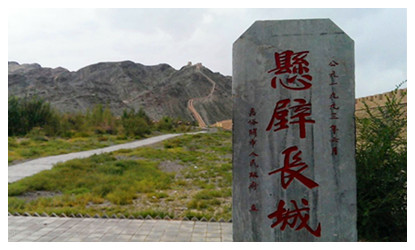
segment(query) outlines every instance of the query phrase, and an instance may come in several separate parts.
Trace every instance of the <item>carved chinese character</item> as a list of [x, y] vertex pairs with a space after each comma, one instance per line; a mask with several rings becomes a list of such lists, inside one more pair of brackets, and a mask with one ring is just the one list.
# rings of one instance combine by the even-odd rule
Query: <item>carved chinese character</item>
[[304, 90], [309, 88], [312, 86], [311, 82], [312, 76], [308, 74], [309, 70], [309, 62], [305, 59], [309, 52], [310, 51], [303, 51], [295, 53], [290, 50], [279, 53], [277, 51], [274, 55], [276, 67], [268, 71], [268, 73], [274, 72], [275, 76], [271, 81], [271, 86], [276, 89], [277, 81], [284, 87], [291, 90]]
[[257, 119], [252, 119], [248, 121], [248, 124], [253, 125], [255, 125], [259, 123], [255, 120]]
[[254, 108], [251, 108], [250, 111], [249, 116], [252, 117], [250, 116], [255, 116], [256, 114], [256, 112]]
[[338, 153], [337, 147], [332, 147], [332, 155], [337, 155]]
[[338, 65], [338, 63], [336, 61], [332, 60], [329, 64], [329, 66], [334, 67]]
[[333, 103], [330, 105], [330, 109], [334, 110], [338, 110], [339, 109], [338, 105], [337, 107], [335, 103]]
[[257, 136], [257, 128], [254, 128], [249, 130], [249, 134], [251, 137], [251, 135], [255, 137]]
[[333, 70], [329, 75], [332, 79], [333, 80], [335, 79], [333, 78], [338, 78], [338, 76], [337, 76], [335, 71]]
[[336, 143], [339, 142], [339, 138], [335, 137], [332, 137], [331, 141], [332, 143]]
[[[301, 161], [302, 159], [300, 158], [302, 151], [299, 151], [297, 146], [293, 146], [284, 150], [282, 153], [284, 156], [284, 166], [281, 168], [268, 173], [271, 175], [276, 173], [281, 172], [281, 185], [285, 190], [295, 178], [304, 185], [310, 189], [320, 186], [317, 183], [301, 174], [308, 166], [307, 164]], [[296, 151], [299, 152], [295, 153], [291, 161], [291, 154]], [[295, 167], [298, 170], [294, 170]]]
[[249, 186], [250, 191], [251, 189], [256, 190], [258, 185], [255, 181], [252, 181]]
[[248, 155], [250, 156], [253, 157], [258, 157], [259, 155], [254, 152], [252, 152]]
[[252, 204], [250, 210], [248, 211], [257, 212], [258, 210], [255, 204]]
[[330, 127], [333, 135], [335, 135], [336, 134], [338, 130], [336, 125], [331, 125]]
[[[311, 116], [311, 103], [307, 103], [305, 99], [296, 99], [293, 101], [298, 103], [298, 105], [295, 105], [288, 108], [288, 104], [290, 103], [290, 99], [285, 99], [277, 102], [272, 116], [270, 121], [265, 131], [270, 131], [273, 126], [277, 127], [273, 131], [278, 131], [282, 129], [285, 129], [289, 127], [287, 124], [299, 124], [299, 128], [300, 138], [305, 138], [306, 134], [305, 123], [315, 123], [315, 121], [311, 119], [306, 119], [306, 117]], [[294, 115], [290, 116], [290, 123], [288, 119], [289, 109], [293, 110]]]
[[256, 159], [251, 159], [250, 164], [251, 167], [255, 167], [258, 168], [258, 166], [255, 160]]
[[257, 172], [250, 172], [249, 175], [250, 178], [259, 178], [257, 174]]
[[256, 140], [255, 139], [251, 139], [249, 142], [249, 143], [253, 148], [255, 146], [256, 142]]
[[338, 99], [339, 97], [335, 94], [337, 93], [333, 92], [332, 93], [329, 98], [332, 99]]
[[306, 199], [302, 199], [303, 208], [299, 208], [296, 201], [290, 200], [294, 207], [293, 211], [285, 208], [285, 201], [281, 200], [279, 202], [276, 211], [268, 215], [268, 218], [271, 219], [275, 218], [276, 220], [271, 226], [272, 229], [281, 223], [280, 231], [284, 231], [287, 225], [291, 228], [294, 228], [297, 224], [298, 220], [300, 222], [295, 230], [298, 231], [304, 228], [316, 237], [321, 237], [321, 227], [320, 222], [317, 227], [314, 231], [308, 224], [310, 217], [309, 213], [310, 209], [308, 206], [308, 202]]

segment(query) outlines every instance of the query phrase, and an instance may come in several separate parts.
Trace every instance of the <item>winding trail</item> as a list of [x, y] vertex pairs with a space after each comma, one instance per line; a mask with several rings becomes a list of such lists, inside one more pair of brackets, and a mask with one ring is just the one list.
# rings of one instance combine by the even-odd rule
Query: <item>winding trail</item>
[[211, 83], [212, 83], [212, 88], [210, 92], [207, 96], [203, 97], [189, 99], [187, 105], [188, 110], [190, 111], [198, 123], [200, 128], [206, 128], [207, 126], [200, 114], [197, 111], [194, 107], [193, 103], [195, 102], [193, 101], [200, 101], [207, 100], [212, 97], [213, 94], [215, 90], [216, 84], [216, 82], [214, 81], [200, 70], [200, 68], [201, 66], [196, 65], [196, 72], [197, 72], [203, 76]]
[[[130, 149], [145, 146], [166, 140], [175, 137], [180, 136], [185, 134], [166, 134], [137, 141], [121, 144], [111, 146], [103, 148], [79, 152], [77, 152], [59, 155], [40, 158], [19, 164], [8, 166], [8, 181], [9, 183], [17, 181], [25, 177], [33, 175], [44, 170], [48, 170], [52, 168], [55, 164], [78, 158], [86, 158], [91, 156], [95, 154], [99, 154], [106, 153], [122, 149]], [[187, 134], [191, 134], [206, 133], [206, 131], [200, 131], [202, 132], [186, 133]]]

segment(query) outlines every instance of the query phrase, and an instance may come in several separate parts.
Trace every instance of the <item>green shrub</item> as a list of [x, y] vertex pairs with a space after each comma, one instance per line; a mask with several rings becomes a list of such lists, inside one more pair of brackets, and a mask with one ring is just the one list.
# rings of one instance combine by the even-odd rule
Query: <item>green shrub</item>
[[160, 131], [170, 131], [172, 130], [174, 126], [173, 121], [174, 120], [169, 117], [164, 117], [158, 122], [157, 127]]
[[357, 169], [357, 195], [358, 215], [357, 222], [359, 238], [368, 241], [407, 241], [407, 194], [406, 190], [407, 176], [407, 166], [406, 117], [405, 107], [400, 104], [403, 97], [397, 97], [397, 88], [389, 98], [387, 95], [387, 101], [385, 106], [372, 111], [365, 103], [367, 116], [366, 118], [357, 119], [358, 132], [357, 141], [356, 159]]
[[52, 123], [52, 121], [55, 117], [53, 115], [53, 111], [49, 104], [42, 99], [36, 96], [31, 98], [27, 97], [22, 99], [14, 96], [10, 96], [8, 100], [8, 132], [9, 136], [18, 135], [24, 135], [31, 131], [35, 127], [42, 127], [48, 123]]
[[107, 199], [114, 204], [119, 205], [123, 205], [132, 204], [133, 200], [137, 197], [136, 193], [132, 190], [133, 189], [127, 190], [118, 189], [114, 191], [109, 193], [106, 195], [106, 199]]
[[145, 113], [142, 108], [136, 113], [133, 108], [130, 112], [127, 112], [127, 110], [124, 110], [123, 114], [121, 117], [121, 121], [124, 131], [124, 133], [128, 136], [133, 136], [144, 137], [145, 134], [150, 134], [151, 132], [152, 124], [150, 119]]
[[120, 118], [113, 115], [108, 105], [98, 104], [88, 110], [85, 114], [79, 113], [60, 113], [53, 109], [49, 103], [42, 99], [37, 97], [25, 98], [19, 98], [11, 95], [8, 100], [8, 129], [9, 136], [24, 136], [30, 133], [29, 137], [38, 136], [56, 136], [70, 138], [76, 136], [87, 137], [94, 134], [99, 135], [106, 135], [104, 134], [117, 135], [124, 140], [128, 137], [142, 138], [156, 130], [166, 132], [189, 131], [190, 127], [175, 119], [168, 117], [164, 117], [154, 125], [147, 114], [141, 108], [137, 113], [133, 109], [129, 111], [125, 110]]

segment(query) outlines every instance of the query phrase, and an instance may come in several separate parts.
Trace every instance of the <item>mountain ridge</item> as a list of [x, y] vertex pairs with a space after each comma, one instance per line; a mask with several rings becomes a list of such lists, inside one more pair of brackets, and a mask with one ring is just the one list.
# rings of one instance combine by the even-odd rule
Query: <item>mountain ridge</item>
[[[165, 63], [149, 66], [129, 61], [120, 61], [118, 62], [101, 62], [86, 66], [76, 71], [70, 71], [62, 67], [52, 68], [43, 67], [37, 63], [29, 64], [21, 64], [14, 62], [8, 62], [8, 94], [23, 97], [36, 95], [51, 103], [53, 107], [62, 112], [85, 112], [97, 104], [107, 104], [115, 115], [121, 115], [124, 109], [144, 109], [151, 119], [158, 120], [165, 116], [175, 117], [184, 120], [191, 121], [195, 119], [191, 112], [187, 108], [187, 102], [194, 97], [194, 106], [207, 124], [212, 124], [218, 121], [228, 119], [232, 116], [231, 85], [231, 77], [215, 73], [199, 63], [194, 65], [190, 63], [178, 70]], [[216, 83], [212, 89], [212, 80]]]

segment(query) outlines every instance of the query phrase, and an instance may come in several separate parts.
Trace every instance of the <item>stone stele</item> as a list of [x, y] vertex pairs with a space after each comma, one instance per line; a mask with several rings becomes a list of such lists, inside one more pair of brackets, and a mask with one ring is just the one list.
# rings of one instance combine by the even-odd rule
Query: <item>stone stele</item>
[[233, 81], [232, 86], [233, 104], [233, 241], [357, 241], [356, 216], [355, 137], [354, 111], [355, 107], [354, 54], [354, 41], [329, 19], [309, 19], [303, 20], [257, 21], [233, 43]]

